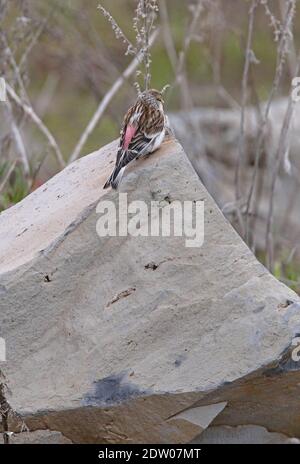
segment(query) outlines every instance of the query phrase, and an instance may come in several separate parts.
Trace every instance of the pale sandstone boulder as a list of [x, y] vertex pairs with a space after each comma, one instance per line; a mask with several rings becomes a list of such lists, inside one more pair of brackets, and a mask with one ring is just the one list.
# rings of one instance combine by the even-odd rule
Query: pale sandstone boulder
[[224, 426], [210, 427], [206, 430], [198, 437], [191, 442], [194, 444], [300, 444], [300, 440], [296, 438], [290, 438], [283, 434], [279, 433], [274, 433], [267, 431], [264, 427], [253, 425], [245, 425], [236, 427]]
[[118, 192], [101, 188], [111, 170], [116, 150], [116, 142], [75, 162], [17, 205], [0, 214], [0, 336], [6, 339], [7, 362], [0, 364], [9, 391], [6, 398], [14, 412], [9, 423], [10, 430], [20, 431], [20, 416], [31, 431], [45, 429], [57, 431], [74, 443], [188, 443], [211, 423], [230, 426], [254, 423], [291, 436], [300, 437], [299, 403], [300, 364], [291, 359], [292, 343], [300, 328], [300, 301], [296, 294], [278, 281], [258, 262], [221, 213], [199, 180], [180, 145], [169, 139], [156, 154], [138, 162], [127, 172], [121, 187], [121, 192], [128, 192], [128, 200], [160, 201], [162, 208], [176, 200], [205, 200], [205, 240], [202, 248], [187, 248], [184, 237], [99, 237], [96, 232], [96, 206], [100, 199], [118, 202]]

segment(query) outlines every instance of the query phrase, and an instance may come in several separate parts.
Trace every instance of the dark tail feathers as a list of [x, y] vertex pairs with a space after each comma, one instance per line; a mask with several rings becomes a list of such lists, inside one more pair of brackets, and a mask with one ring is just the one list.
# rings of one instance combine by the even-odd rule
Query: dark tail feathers
[[115, 191], [118, 187], [120, 179], [118, 179], [118, 177], [120, 173], [121, 168], [118, 166], [117, 166], [105, 184], [103, 188], [103, 189], [107, 189], [110, 185]]

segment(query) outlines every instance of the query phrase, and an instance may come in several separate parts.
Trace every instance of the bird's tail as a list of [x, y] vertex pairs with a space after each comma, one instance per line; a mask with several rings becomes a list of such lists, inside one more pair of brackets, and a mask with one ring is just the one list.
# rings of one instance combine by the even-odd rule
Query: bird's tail
[[105, 189], [109, 187], [110, 185], [113, 189], [117, 189], [120, 182], [122, 178], [125, 168], [126, 165], [134, 159], [138, 157], [137, 154], [139, 153], [135, 150], [123, 150], [121, 147], [118, 152], [116, 165], [111, 175], [105, 184], [103, 188]]
[[124, 167], [116, 166], [113, 172], [105, 184], [103, 188], [103, 189], [107, 189], [110, 185], [113, 189], [117, 189], [123, 175], [124, 170], [125, 168]]

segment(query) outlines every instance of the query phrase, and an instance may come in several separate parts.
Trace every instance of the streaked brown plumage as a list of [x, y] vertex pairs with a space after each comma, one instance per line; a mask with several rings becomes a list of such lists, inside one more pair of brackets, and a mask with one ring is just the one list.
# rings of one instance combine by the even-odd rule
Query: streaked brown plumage
[[133, 160], [153, 152], [160, 146], [164, 138], [166, 125], [166, 118], [164, 114], [162, 94], [159, 91], [152, 89], [141, 94], [134, 105], [129, 109], [125, 116], [122, 128], [119, 146], [114, 170], [104, 187], [105, 188], [111, 187], [116, 189], [120, 181], [126, 165]]

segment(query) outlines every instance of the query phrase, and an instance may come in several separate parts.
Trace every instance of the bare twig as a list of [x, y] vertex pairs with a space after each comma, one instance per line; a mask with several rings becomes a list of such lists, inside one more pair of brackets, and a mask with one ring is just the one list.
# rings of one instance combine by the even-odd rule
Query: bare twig
[[[297, 54], [295, 49], [295, 45], [293, 40], [291, 40], [289, 53], [287, 55], [287, 60], [289, 68], [290, 76], [291, 78], [297, 74], [295, 71], [297, 67]], [[285, 17], [287, 4], [286, 2], [278, 1], [279, 4], [280, 14], [283, 22]]]
[[[2, 420], [3, 438], [4, 444], [8, 444], [10, 443], [9, 439], [8, 428], [8, 422], [11, 410], [11, 408], [6, 399], [4, 394], [6, 385], [2, 383], [0, 383], [0, 416]], [[1, 371], [0, 374], [1, 376]]]
[[225, 89], [223, 85], [219, 85], [218, 87], [217, 85], [217, 94], [223, 101], [227, 103], [227, 105], [233, 109], [238, 110], [236, 111], [241, 111], [241, 107], [235, 98]]
[[117, 39], [121, 39], [126, 46], [127, 44], [127, 49], [125, 54], [132, 54], [136, 55], [138, 54], [138, 50], [133, 45], [122, 30], [113, 17], [100, 3], [97, 8], [102, 12], [103, 16], [107, 19], [110, 24]]
[[[278, 148], [276, 155], [275, 161], [275, 165], [272, 178], [270, 198], [269, 201], [269, 210], [267, 219], [266, 236], [265, 240], [266, 246], [267, 265], [270, 271], [272, 271], [273, 265], [273, 251], [272, 228], [273, 223], [274, 203], [275, 193], [278, 176], [280, 167], [282, 164], [285, 155], [288, 149], [288, 137], [292, 119], [295, 105], [296, 102], [293, 100], [292, 95], [290, 95], [281, 131]], [[300, 67], [300, 55], [296, 69], [296, 75], [298, 74]]]
[[22, 101], [20, 97], [16, 93], [12, 87], [7, 83], [7, 92], [10, 97], [17, 105], [21, 107], [24, 112], [31, 119], [46, 138], [49, 144], [52, 148], [56, 156], [60, 168], [65, 168], [65, 163], [62, 154], [56, 141], [54, 137], [39, 117], [35, 112], [32, 107]]
[[142, 7], [144, 19], [144, 24], [143, 28], [144, 32], [143, 37], [144, 37], [143, 44], [144, 55], [145, 69], [144, 84], [145, 90], [149, 90], [150, 76], [150, 63], [149, 42], [149, 16], [150, 12], [148, 10], [148, 4], [147, 0], [142, 0]]
[[15, 58], [4, 34], [0, 34], [2, 35], [2, 39], [6, 47], [7, 54], [9, 55], [10, 62], [13, 70], [16, 81], [18, 83], [22, 98], [30, 105], [30, 103], [28, 95], [24, 85], [23, 80], [21, 76], [20, 70], [16, 62]]
[[245, 55], [245, 59], [242, 82], [241, 114], [240, 125], [239, 148], [239, 157], [238, 155], [235, 171], [235, 196], [237, 201], [241, 198], [240, 177], [240, 171], [242, 160], [244, 155], [245, 147], [245, 112], [247, 100], [248, 78], [251, 60], [251, 54], [253, 34], [255, 14], [256, 9], [258, 5], [258, 0], [252, 0], [251, 6], [249, 12], [249, 16], [248, 31], [246, 48]]
[[[82, 150], [91, 133], [92, 133], [110, 102], [114, 96], [122, 86], [125, 81], [131, 76], [139, 65], [141, 61], [144, 52], [140, 51], [139, 53], [133, 60], [122, 74], [115, 82], [103, 98], [93, 116], [89, 122], [86, 128], [82, 134], [74, 150], [70, 157], [68, 162], [71, 163], [79, 157]], [[158, 30], [154, 31], [149, 40], [149, 46], [151, 47], [156, 39], [158, 35]]]
[[40, 25], [36, 31], [33, 35], [32, 38], [24, 52], [19, 62], [19, 69], [22, 70], [27, 60], [29, 55], [36, 44], [37, 44], [38, 40], [44, 31], [46, 27], [48, 22], [52, 15], [54, 10], [54, 8], [52, 8], [49, 14]]
[[15, 141], [16, 147], [20, 155], [21, 160], [23, 164], [24, 170], [24, 172], [26, 176], [29, 174], [30, 170], [29, 164], [28, 157], [23, 139], [22, 135], [19, 128], [16, 123], [11, 106], [11, 104], [9, 100], [7, 100], [6, 104], [10, 122], [11, 126], [11, 131], [13, 135]]
[[181, 74], [183, 70], [185, 63], [186, 55], [188, 51], [190, 44], [193, 39], [195, 32], [196, 26], [203, 8], [202, 0], [198, 0], [197, 4], [193, 7], [193, 13], [192, 19], [188, 27], [187, 33], [185, 35], [183, 47], [179, 55], [179, 61], [177, 69], [177, 73]]
[[151, 33], [154, 28], [154, 22], [157, 16], [158, 9], [157, 0], [137, 0], [137, 7], [135, 11], [135, 15], [133, 19], [133, 29], [136, 34], [136, 39], [137, 49], [143, 52], [142, 57], [142, 62], [144, 70], [142, 74], [141, 70], [137, 70], [137, 76], [143, 74], [144, 80], [144, 89], [147, 90], [149, 89], [151, 78], [151, 74], [150, 70], [151, 66], [151, 57], [149, 39]]
[[247, 200], [246, 213], [246, 220], [245, 235], [246, 241], [249, 245], [249, 221], [250, 211], [252, 204], [253, 195], [255, 187], [259, 164], [263, 149], [263, 143], [265, 135], [265, 130], [268, 122], [269, 114], [275, 93], [277, 92], [282, 74], [286, 56], [288, 52], [287, 46], [291, 33], [291, 27], [295, 12], [295, 0], [288, 0], [288, 6], [284, 23], [282, 28], [281, 35], [277, 51], [277, 57], [276, 68], [271, 90], [269, 96], [265, 109], [257, 141], [256, 147], [254, 167], [249, 191]]
[[156, 16], [157, 8], [156, 0], [141, 0], [141, 10], [143, 21], [143, 26], [141, 31], [143, 52], [143, 59], [145, 68], [144, 83], [145, 90], [148, 90], [149, 88], [151, 78], [150, 69], [151, 61], [150, 46], [149, 41], [150, 33], [152, 32], [154, 20]]
[[160, 15], [162, 23], [162, 32], [166, 50], [171, 64], [173, 69], [174, 73], [176, 73], [177, 63], [178, 58], [170, 26], [169, 17], [166, 2], [165, 0], [159, 0], [159, 7]]
[[182, 49], [179, 54], [176, 72], [176, 82], [174, 83], [179, 83], [181, 86], [182, 97], [183, 101], [183, 105], [187, 108], [191, 108], [191, 100], [189, 90], [189, 88], [186, 77], [185, 68], [186, 57], [191, 43], [194, 38], [195, 33], [199, 18], [203, 9], [203, 0], [198, 0], [197, 4], [192, 7], [192, 18], [188, 26], [186, 31]]
[[0, 192], [1, 194], [3, 190], [11, 175], [14, 170], [17, 163], [17, 160], [14, 160], [11, 165], [6, 174], [3, 180], [0, 185]]

